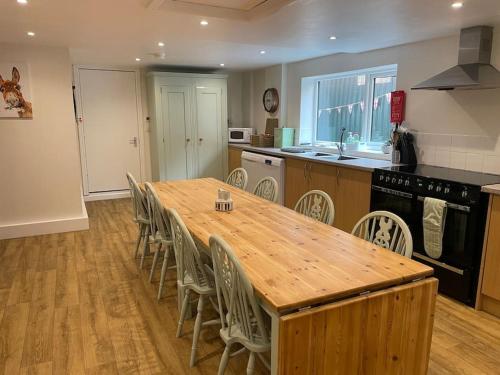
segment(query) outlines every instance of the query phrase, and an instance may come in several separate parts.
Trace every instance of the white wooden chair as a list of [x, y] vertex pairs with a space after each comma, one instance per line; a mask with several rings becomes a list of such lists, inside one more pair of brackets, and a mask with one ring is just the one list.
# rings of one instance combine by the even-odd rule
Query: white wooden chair
[[[135, 249], [134, 257], [137, 258], [139, 247], [142, 240], [143, 242], [143, 257], [149, 249], [149, 243], [150, 227], [151, 221], [148, 212], [147, 200], [132, 174], [128, 173], [126, 175], [129, 184], [132, 201], [134, 220], [139, 225], [139, 232]], [[141, 268], [142, 266], [142, 258], [141, 260]]]
[[170, 258], [175, 256], [171, 250], [173, 246], [173, 242], [171, 234], [171, 229], [167, 214], [154, 188], [150, 183], [146, 182], [145, 187], [148, 205], [148, 209], [151, 220], [155, 223], [152, 227], [151, 234], [154, 230], [155, 236], [150, 235], [150, 240], [158, 245], [153, 258], [149, 279], [152, 283], [153, 276], [161, 254], [163, 251], [163, 261], [157, 298], [159, 300], [161, 297]]
[[328, 194], [320, 190], [313, 190], [304, 194], [299, 200], [295, 206], [294, 210], [304, 215], [329, 225], [333, 224], [335, 213], [334, 205], [332, 200]]
[[197, 248], [193, 239], [187, 228], [180, 217], [174, 209], [167, 209], [168, 217], [170, 221], [177, 263], [177, 283], [179, 291], [179, 296], [183, 298], [180, 317], [178, 322], [177, 337], [181, 337], [184, 322], [190, 300], [191, 292], [199, 295], [197, 310], [197, 314], [194, 327], [190, 365], [192, 368], [196, 361], [197, 346], [201, 328], [208, 325], [220, 324], [220, 319], [202, 322], [202, 315], [206, 299], [216, 295], [215, 284], [213, 273], [209, 266], [203, 263]]
[[376, 211], [368, 214], [361, 219], [355, 226], [352, 232], [353, 235], [407, 257], [411, 259], [413, 248], [412, 236], [408, 226], [399, 216], [387, 211]]
[[255, 195], [272, 202], [276, 203], [278, 200], [278, 182], [272, 177], [265, 177], [259, 181], [255, 187], [254, 192]]
[[[271, 347], [269, 334], [264, 323], [262, 312], [254, 293], [253, 286], [246, 276], [244, 271], [229, 245], [223, 239], [213, 234], [210, 238], [210, 247], [213, 261], [218, 302], [218, 309], [221, 317], [222, 325], [220, 335], [226, 345], [225, 349], [220, 362], [218, 373], [220, 375], [224, 374], [229, 358], [246, 350], [250, 351], [247, 367], [247, 374], [253, 374], [255, 361], [255, 354], [257, 354], [267, 368], [270, 369], [269, 364], [261, 354], [268, 351]], [[242, 349], [230, 354], [232, 344], [239, 344], [244, 345]], [[223, 305], [227, 307], [227, 315], [224, 316]]]
[[226, 180], [226, 183], [235, 187], [239, 188], [243, 190], [246, 190], [247, 185], [248, 181], [248, 175], [245, 169], [241, 168], [236, 168], [231, 172]]

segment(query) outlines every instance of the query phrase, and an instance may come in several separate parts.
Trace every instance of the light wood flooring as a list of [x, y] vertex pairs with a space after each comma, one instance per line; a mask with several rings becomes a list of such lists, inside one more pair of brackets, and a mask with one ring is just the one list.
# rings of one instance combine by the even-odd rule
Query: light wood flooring
[[[178, 318], [174, 274], [169, 275], [166, 297], [158, 304], [156, 298], [158, 273], [152, 285], [148, 282], [149, 260], [141, 272], [132, 256], [137, 230], [131, 219], [130, 200], [108, 201], [87, 203], [91, 227], [90, 231], [50, 235], [0, 241], [0, 374], [216, 374], [223, 347], [215, 327], [204, 329], [201, 335], [198, 366], [192, 369], [188, 367], [191, 343], [192, 321], [186, 322], [185, 337], [174, 338]], [[429, 374], [500, 374], [500, 320], [469, 308], [440, 296], [437, 303]], [[231, 359], [227, 374], [245, 374], [246, 354]], [[207, 318], [215, 313], [207, 310]], [[261, 366], [256, 373], [265, 373]]]

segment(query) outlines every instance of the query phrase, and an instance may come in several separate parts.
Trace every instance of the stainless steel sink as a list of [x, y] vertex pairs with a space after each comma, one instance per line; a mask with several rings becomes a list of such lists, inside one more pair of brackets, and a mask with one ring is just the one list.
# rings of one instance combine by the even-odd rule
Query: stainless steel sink
[[329, 156], [324, 156], [320, 158], [323, 160], [331, 160], [340, 161], [353, 160], [358, 159], [357, 157], [343, 156], [335, 155], [331, 155]]
[[308, 152], [304, 154], [312, 157], [320, 157], [333, 156], [335, 155], [327, 153], [319, 152]]

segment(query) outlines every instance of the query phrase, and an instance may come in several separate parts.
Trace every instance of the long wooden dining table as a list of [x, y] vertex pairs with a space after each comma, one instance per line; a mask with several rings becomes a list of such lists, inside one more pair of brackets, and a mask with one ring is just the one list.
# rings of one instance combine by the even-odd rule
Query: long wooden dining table
[[[209, 236], [217, 233], [231, 246], [252, 283], [263, 308], [271, 316], [271, 374], [426, 374], [431, 342], [437, 285], [432, 268], [382, 248], [328, 225], [324, 224], [212, 178], [201, 179], [159, 182], [153, 184], [164, 206], [177, 210], [197, 243], [209, 252]], [[231, 192], [235, 208], [229, 212], [215, 211], [215, 199], [220, 188]]]

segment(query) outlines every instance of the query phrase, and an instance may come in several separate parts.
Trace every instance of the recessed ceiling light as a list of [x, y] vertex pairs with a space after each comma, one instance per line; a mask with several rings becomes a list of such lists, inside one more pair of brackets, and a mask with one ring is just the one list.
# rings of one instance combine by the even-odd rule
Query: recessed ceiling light
[[335, 36], [330, 36], [329, 39], [331, 40], [335, 40], [338, 38]]
[[218, 64], [222, 67], [224, 67], [226, 65], [223, 63]]
[[141, 61], [141, 58], [135, 58], [136, 61], [139, 62]]
[[453, 3], [452, 3], [451, 7], [455, 9], [459, 9], [463, 7], [464, 3], [463, 5], [463, 2], [455, 2]]
[[206, 20], [201, 20], [200, 23], [200, 25], [205, 26], [207, 26], [208, 25], [208, 21]]
[[164, 42], [158, 42], [158, 46], [160, 47], [164, 47], [165, 46]]
[[28, 0], [17, 0], [17, 4], [18, 3], [22, 5], [26, 5], [28, 2]]
[[31, 37], [35, 36], [35, 33], [31, 31], [29, 31], [28, 30], [27, 35]]
[[261, 50], [260, 53], [262, 55], [266, 54], [266, 51], [265, 50]]

